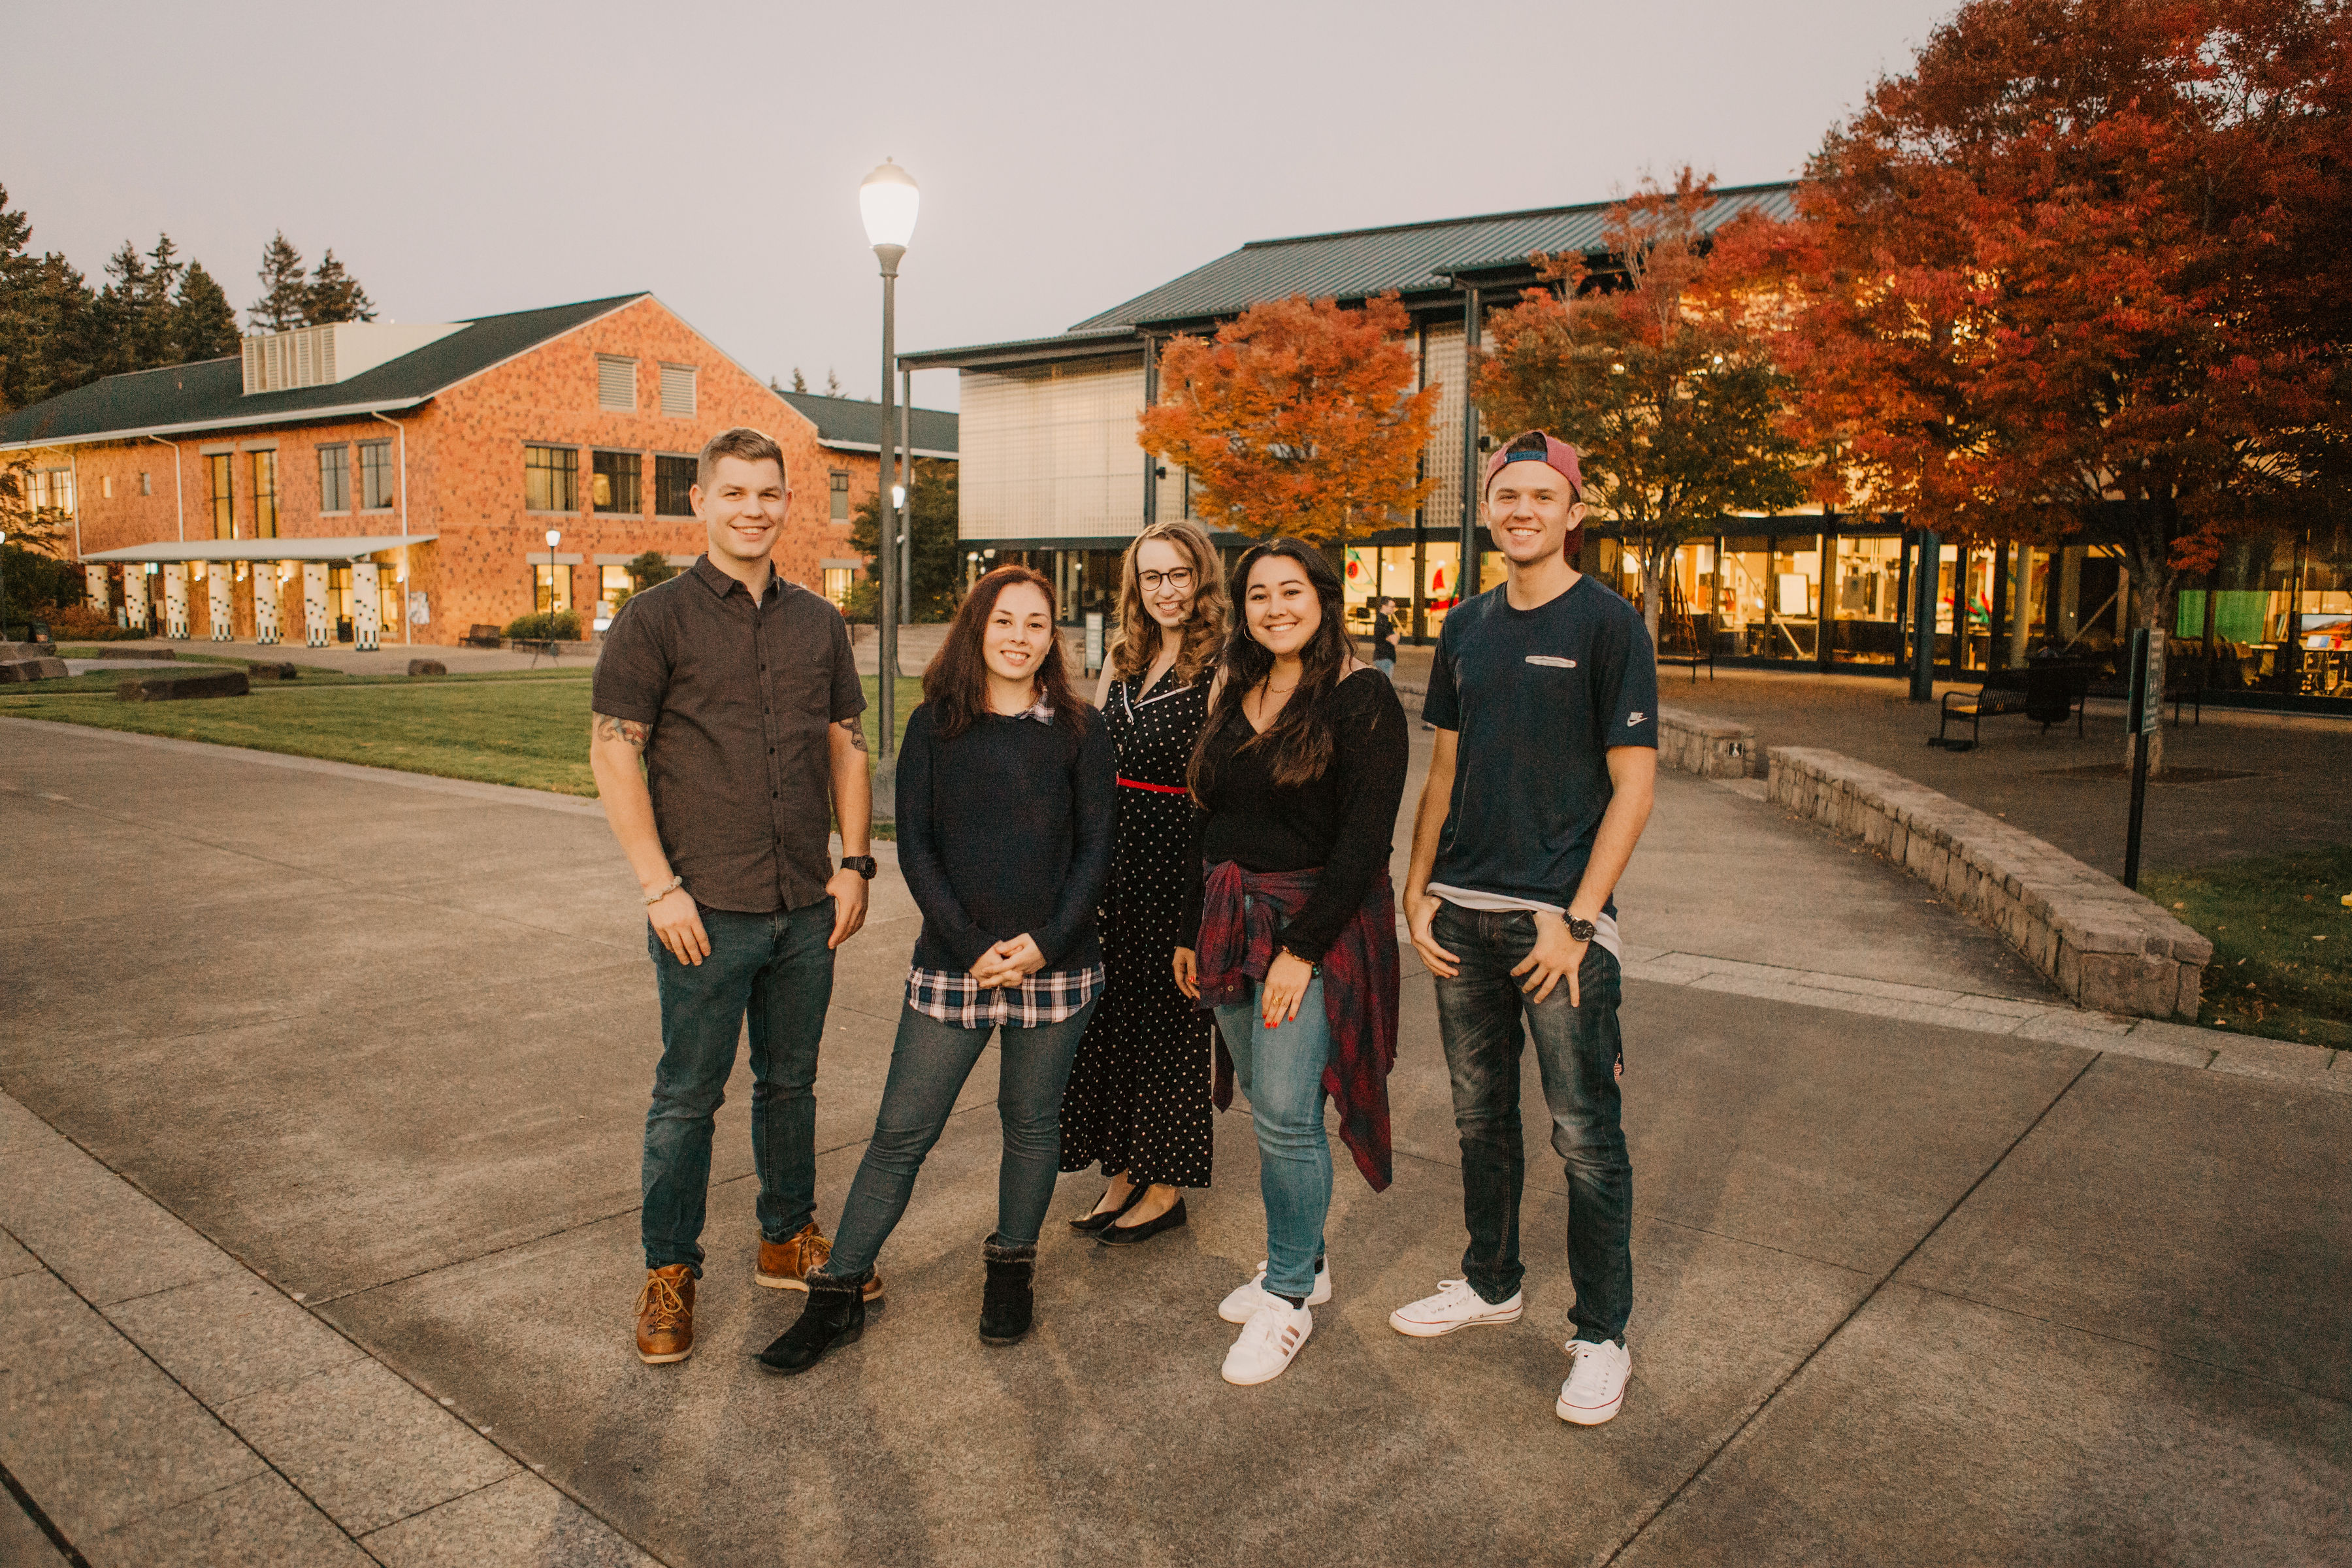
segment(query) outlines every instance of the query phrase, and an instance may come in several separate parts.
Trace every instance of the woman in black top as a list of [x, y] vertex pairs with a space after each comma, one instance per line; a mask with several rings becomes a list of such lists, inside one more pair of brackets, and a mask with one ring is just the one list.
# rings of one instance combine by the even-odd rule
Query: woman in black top
[[1113, 754], [1102, 723], [1069, 687], [1049, 582], [1024, 566], [993, 570], [971, 590], [924, 679], [925, 701], [910, 715], [897, 773], [898, 862], [923, 917], [875, 1133], [860, 1163], [827, 1263], [806, 1277], [811, 1299], [801, 1319], [760, 1356], [772, 1370], [796, 1373], [863, 1332], [865, 1282], [992, 1031], [1001, 1031], [999, 1107], [1003, 1129], [997, 1229], [982, 1246], [987, 1279], [979, 1331], [985, 1343], [1011, 1344], [1029, 1330], [1036, 1239], [1058, 1175], [1059, 1109], [1074, 1053], [1105, 980], [1095, 920], [1112, 850]]
[[1229, 638], [1211, 715], [1192, 770], [1198, 850], [1173, 966], [1179, 986], [1213, 1008], [1237, 1079], [1251, 1100], [1267, 1218], [1268, 1260], [1257, 1276], [1225, 1298], [1220, 1315], [1244, 1325], [1223, 1368], [1229, 1383], [1261, 1384], [1282, 1373], [1313, 1328], [1309, 1305], [1329, 1299], [1322, 1232], [1332, 1189], [1332, 1163], [1322, 1113], [1327, 1087], [1338, 1090], [1343, 1137], [1376, 1189], [1387, 1184], [1386, 1072], [1394, 1054], [1398, 960], [1387, 865], [1409, 757], [1403, 711], [1385, 677], [1356, 661], [1342, 623], [1341, 586], [1318, 550], [1278, 539], [1244, 553], [1233, 578], [1242, 623]]
[[1187, 1222], [1182, 1189], [1210, 1185], [1213, 1159], [1210, 1020], [1173, 983], [1171, 968], [1186, 882], [1196, 879], [1187, 772], [1207, 714], [1209, 688], [1225, 637], [1228, 604], [1213, 546], [1198, 524], [1179, 520], [1153, 524], [1137, 537], [1123, 563], [1118, 631], [1096, 698], [1118, 754], [1117, 846], [1101, 921], [1109, 984], [1081, 1043], [1062, 1109], [1062, 1169], [1077, 1172], [1099, 1160], [1109, 1183], [1090, 1212], [1069, 1221], [1073, 1229], [1114, 1246], [1136, 1243]]

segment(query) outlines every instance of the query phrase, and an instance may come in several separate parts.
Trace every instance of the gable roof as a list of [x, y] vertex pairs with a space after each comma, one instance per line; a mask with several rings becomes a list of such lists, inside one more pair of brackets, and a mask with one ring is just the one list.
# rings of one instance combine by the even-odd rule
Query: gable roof
[[638, 293], [479, 318], [433, 342], [334, 384], [246, 395], [240, 355], [110, 376], [0, 418], [0, 447], [49, 445], [201, 431], [410, 408], [455, 384], [650, 294]]
[[[778, 394], [785, 403], [817, 426], [821, 445], [833, 448], [879, 453], [877, 402], [783, 390]], [[958, 455], [958, 415], [952, 412], [913, 407], [908, 425], [911, 449], [917, 457], [955, 458]]]

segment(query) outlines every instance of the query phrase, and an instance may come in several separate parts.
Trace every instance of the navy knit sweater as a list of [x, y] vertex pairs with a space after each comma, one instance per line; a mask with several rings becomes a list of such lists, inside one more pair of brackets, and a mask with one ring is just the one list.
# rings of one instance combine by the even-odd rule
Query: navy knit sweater
[[1101, 715], [1085, 709], [1083, 732], [1067, 721], [983, 715], [953, 740], [940, 740], [928, 703], [910, 714], [895, 776], [899, 868], [924, 917], [912, 963], [919, 968], [964, 973], [994, 943], [1027, 933], [1036, 941], [1049, 970], [1086, 968], [1100, 962], [1096, 915], [1111, 865], [1115, 824], [1115, 752]]

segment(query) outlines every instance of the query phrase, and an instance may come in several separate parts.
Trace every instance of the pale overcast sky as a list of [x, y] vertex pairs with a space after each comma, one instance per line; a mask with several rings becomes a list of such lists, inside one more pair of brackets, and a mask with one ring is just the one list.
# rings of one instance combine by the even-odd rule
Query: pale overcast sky
[[[62, 250], [96, 280], [105, 256], [127, 236], [145, 248], [163, 229], [247, 304], [261, 245], [279, 226], [310, 260], [331, 245], [393, 319], [436, 321], [648, 289], [755, 373], [786, 379], [796, 363], [819, 391], [830, 365], [851, 395], [872, 395], [878, 374], [878, 281], [857, 217], [856, 186], [887, 154], [921, 183], [923, 208], [899, 286], [899, 346], [911, 350], [1048, 334], [1255, 238], [1598, 200], [1688, 160], [1733, 184], [1790, 176], [1884, 71], [1900, 71], [1952, 0], [1683, 0], [1492, 7], [1475, 32], [1438, 5], [1198, 1], [1179, 5], [509, 5], [422, 0], [387, 8], [268, 3], [29, 7], [10, 23], [10, 86], [0, 97], [0, 183], [34, 220], [36, 247]], [[918, 376], [918, 403], [953, 406], [952, 374]]]

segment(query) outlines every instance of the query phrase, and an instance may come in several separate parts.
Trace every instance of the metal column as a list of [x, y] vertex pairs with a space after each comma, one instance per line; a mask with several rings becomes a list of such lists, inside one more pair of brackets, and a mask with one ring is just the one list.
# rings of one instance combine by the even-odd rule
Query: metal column
[[1460, 546], [1455, 596], [1457, 605], [1480, 591], [1482, 551], [1486, 539], [1484, 528], [1478, 416], [1471, 392], [1472, 374], [1481, 335], [1480, 289], [1472, 285], [1465, 289], [1463, 395]]

